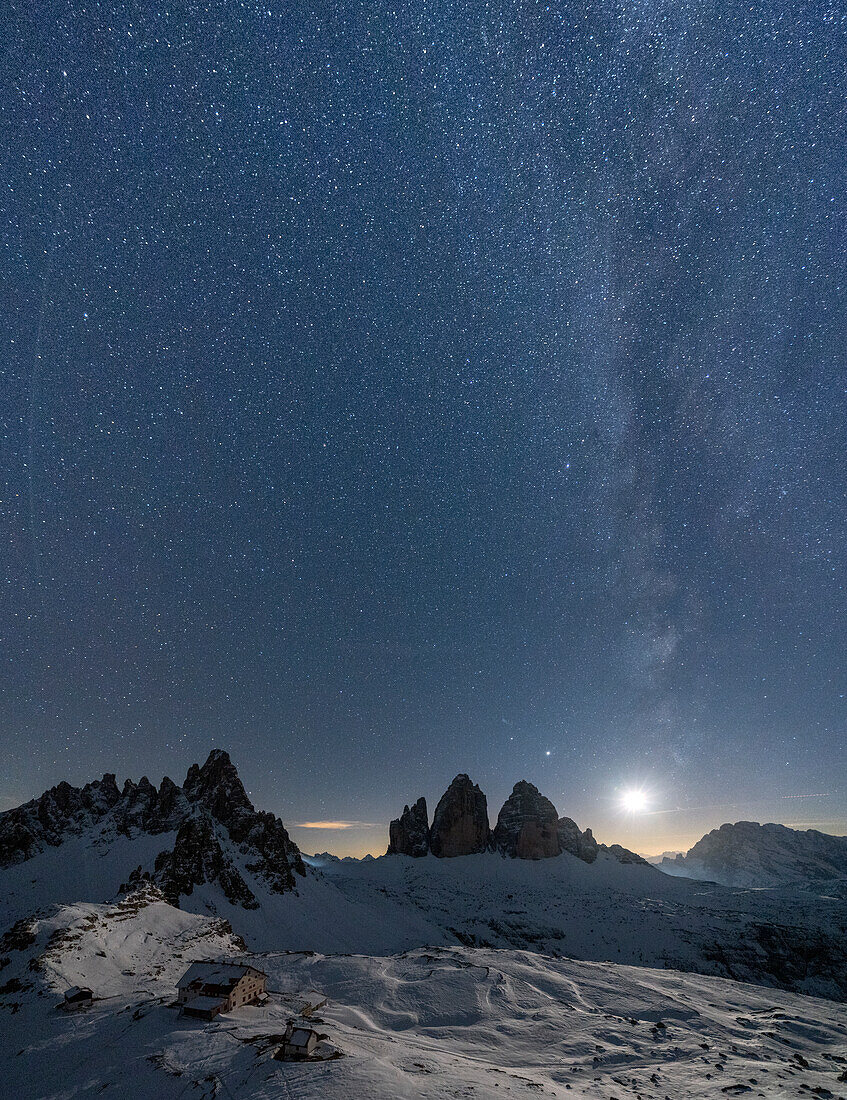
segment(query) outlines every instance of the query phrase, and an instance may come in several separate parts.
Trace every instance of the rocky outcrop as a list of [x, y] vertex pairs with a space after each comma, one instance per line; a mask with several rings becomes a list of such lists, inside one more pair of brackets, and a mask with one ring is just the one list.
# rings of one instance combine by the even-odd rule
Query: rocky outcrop
[[221, 750], [213, 750], [202, 768], [194, 764], [189, 770], [182, 790], [189, 802], [204, 806], [215, 820], [224, 825], [233, 841], [245, 847], [247, 853], [257, 853], [259, 858], [247, 864], [247, 869], [260, 875], [276, 893], [295, 887], [295, 874], [304, 875], [305, 869], [299, 849], [290, 838], [282, 822], [271, 813], [255, 810], [227, 753]]
[[559, 854], [559, 843], [557, 834], [558, 818], [556, 808], [534, 785], [526, 781], [521, 781], [514, 785], [512, 793], [501, 808], [493, 835], [493, 846], [503, 854], [514, 858], [531, 859], [548, 858]]
[[217, 885], [231, 904], [250, 909], [259, 908], [259, 903], [224, 848], [218, 835], [211, 814], [202, 810], [193, 814], [180, 825], [173, 849], [159, 854], [156, 859], [152, 879], [159, 885], [166, 900], [178, 906], [181, 896], [191, 896], [195, 887], [208, 883]]
[[[49, 847], [60, 845], [74, 836], [95, 830], [99, 844], [118, 836], [176, 833], [173, 849], [160, 852], [153, 873], [171, 899], [192, 890], [180, 888], [217, 881], [232, 903], [253, 907], [257, 902], [234, 863], [237, 854], [244, 869], [262, 880], [271, 890], [281, 893], [294, 887], [297, 875], [306, 874], [301, 855], [281, 821], [272, 814], [255, 810], [226, 751], [213, 750], [204, 764], [190, 767], [182, 788], [166, 776], [158, 789], [144, 776], [137, 784], [128, 779], [120, 790], [112, 773], [79, 789], [63, 782], [21, 807], [0, 814], [0, 867], [23, 862]], [[151, 874], [138, 868], [133, 874], [136, 880]]]
[[140, 831], [155, 834], [175, 830], [189, 811], [189, 804], [180, 790], [168, 777], [164, 778], [158, 791], [145, 775], [136, 785], [129, 778], [125, 783], [121, 796], [113, 811], [115, 829], [126, 836]]
[[430, 849], [435, 856], [444, 858], [483, 852], [488, 849], [490, 834], [486, 798], [477, 785], [473, 784], [465, 773], [455, 777], [436, 807], [429, 837]]
[[392, 820], [389, 827], [389, 845], [386, 855], [396, 854], [420, 857], [427, 855], [429, 851], [429, 832], [427, 808], [425, 799], [421, 796], [411, 808], [406, 804], [400, 818]]
[[610, 845], [599, 845], [600, 849], [614, 858], [619, 862], [623, 864], [639, 864], [647, 866], [651, 866], [647, 860], [636, 853], [617, 844]]
[[575, 822], [566, 816], [558, 820], [558, 840], [560, 852], [566, 852], [589, 864], [595, 862], [599, 853], [605, 853], [623, 864], [642, 864], [649, 866], [648, 860], [618, 844], [606, 845], [597, 843], [590, 828], [581, 831]]
[[567, 817], [563, 817], [558, 820], [557, 833], [560, 852], [567, 852], [587, 863], [593, 863], [597, 857], [599, 846], [592, 833], [591, 829], [587, 828], [584, 832], [580, 830], [575, 821]]
[[[587, 863], [594, 863], [601, 851], [622, 863], [647, 863], [642, 857], [616, 844], [609, 846], [598, 844], [590, 829], [581, 830], [573, 820], [567, 817], [558, 818], [555, 806], [528, 781], [518, 782], [499, 813], [496, 826], [492, 833], [489, 827], [485, 794], [464, 773], [454, 779], [436, 807], [431, 826], [427, 832], [427, 811], [425, 799], [421, 798], [411, 807], [406, 805], [401, 816], [390, 823], [387, 855], [400, 854], [419, 857], [431, 852], [440, 858], [481, 853], [493, 848], [508, 857], [534, 860], [548, 858], [566, 852]], [[198, 773], [192, 772], [185, 786], [190, 792], [204, 787]], [[232, 802], [236, 806], [242, 801], [235, 790]]]

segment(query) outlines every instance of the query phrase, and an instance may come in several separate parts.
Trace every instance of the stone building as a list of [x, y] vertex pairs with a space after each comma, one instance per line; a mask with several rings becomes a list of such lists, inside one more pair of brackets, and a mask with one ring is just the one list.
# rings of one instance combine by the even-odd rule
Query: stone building
[[186, 1015], [207, 1019], [212, 1019], [220, 1013], [230, 1012], [239, 1007], [256, 1003], [265, 998], [267, 975], [250, 965], [224, 962], [194, 962], [179, 981], [177, 999]]

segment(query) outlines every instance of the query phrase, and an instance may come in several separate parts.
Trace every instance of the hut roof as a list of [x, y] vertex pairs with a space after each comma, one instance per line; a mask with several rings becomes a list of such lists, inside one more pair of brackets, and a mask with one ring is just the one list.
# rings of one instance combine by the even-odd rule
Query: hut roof
[[261, 977], [267, 977], [264, 973], [256, 968], [246, 964], [221, 963], [213, 962], [195, 962], [190, 966], [177, 983], [178, 988], [184, 988], [199, 980], [205, 985], [211, 985], [229, 988], [235, 986], [240, 979], [250, 972]]
[[93, 997], [92, 990], [86, 987], [71, 986], [66, 990], [64, 996], [65, 1000], [72, 1000], [85, 999]]

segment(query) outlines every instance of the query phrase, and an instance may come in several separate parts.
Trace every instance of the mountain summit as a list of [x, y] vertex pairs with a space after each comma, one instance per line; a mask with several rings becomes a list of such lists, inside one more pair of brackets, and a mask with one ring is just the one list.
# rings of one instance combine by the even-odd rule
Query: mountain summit
[[99, 854], [123, 840], [162, 837], [162, 845], [150, 866], [125, 867], [129, 883], [152, 878], [174, 904], [202, 883], [218, 883], [229, 902], [253, 909], [260, 904], [245, 878], [245, 870], [271, 892], [282, 893], [295, 887], [295, 875], [306, 874], [300, 853], [278, 817], [255, 809], [227, 752], [215, 748], [202, 766], [192, 765], [181, 788], [165, 776], [158, 789], [144, 776], [137, 784], [128, 778], [120, 790], [112, 772], [77, 789], [64, 781], [28, 803], [0, 815], [0, 867], [14, 866], [76, 838], [89, 838]]

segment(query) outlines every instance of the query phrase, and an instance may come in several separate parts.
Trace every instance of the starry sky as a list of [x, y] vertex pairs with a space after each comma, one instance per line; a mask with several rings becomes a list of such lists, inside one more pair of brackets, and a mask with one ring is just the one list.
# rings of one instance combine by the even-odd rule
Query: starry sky
[[[0, 553], [0, 810], [65, 779], [81, 783], [104, 771], [180, 779], [213, 745], [228, 748], [258, 806], [279, 812], [305, 850], [383, 851], [387, 821], [421, 793], [433, 805], [455, 773], [466, 770], [487, 791], [492, 817], [516, 780], [527, 778], [598, 838], [650, 851], [684, 847], [722, 821], [753, 817], [847, 833], [847, 369], [845, 365], [845, 19], [832, 0], [581, 0], [238, 2], [6, 2], [0, 44]], [[648, 812], [622, 815], [620, 793], [635, 786], [649, 792]]]

